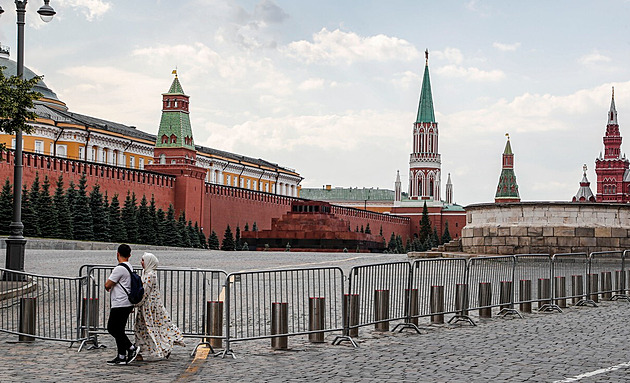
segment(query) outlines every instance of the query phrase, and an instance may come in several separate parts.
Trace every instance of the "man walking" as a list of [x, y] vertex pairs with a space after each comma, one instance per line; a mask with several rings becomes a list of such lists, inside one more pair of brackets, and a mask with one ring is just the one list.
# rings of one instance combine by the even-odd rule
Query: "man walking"
[[121, 365], [128, 364], [134, 361], [140, 350], [132, 344], [125, 333], [125, 329], [129, 316], [133, 309], [133, 304], [129, 301], [127, 293], [131, 290], [131, 279], [130, 272], [122, 264], [126, 264], [129, 268], [129, 270], [133, 270], [131, 263], [128, 262], [131, 255], [131, 249], [129, 245], [125, 244], [121, 244], [118, 248], [117, 253], [117, 259], [119, 263], [114, 269], [105, 283], [105, 288], [110, 294], [111, 309], [107, 327], [108, 332], [115, 338], [117, 346], [117, 355], [114, 359], [107, 362], [109, 364], [116, 364]]

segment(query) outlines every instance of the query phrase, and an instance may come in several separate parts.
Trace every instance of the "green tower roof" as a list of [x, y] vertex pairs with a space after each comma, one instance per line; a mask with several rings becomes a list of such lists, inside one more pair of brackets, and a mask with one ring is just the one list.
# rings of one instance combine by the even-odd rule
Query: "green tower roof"
[[426, 57], [426, 62], [422, 86], [417, 117], [417, 123], [428, 122], [435, 122], [434, 110], [432, 96], [428, 65], [428, 49], [425, 53]]
[[509, 136], [505, 147], [503, 155], [504, 154], [510, 155], [513, 154], [510, 143]]
[[183, 95], [185, 94], [181, 85], [179, 81], [176, 73], [175, 72], [175, 77], [168, 92], [165, 94], [179, 94]]
[[520, 199], [516, 177], [513, 169], [507, 169], [503, 168], [501, 173], [496, 193], [495, 198], [503, 199], [512, 198], [516, 199]]

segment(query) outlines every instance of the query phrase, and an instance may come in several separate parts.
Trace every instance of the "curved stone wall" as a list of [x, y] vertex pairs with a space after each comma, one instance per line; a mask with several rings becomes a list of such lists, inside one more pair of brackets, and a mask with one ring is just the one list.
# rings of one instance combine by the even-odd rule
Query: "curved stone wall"
[[630, 249], [630, 205], [621, 204], [552, 202], [521, 202], [496, 204], [492, 203], [470, 205], [466, 207], [466, 225], [462, 231], [462, 251], [473, 254], [509, 254], [591, 252]]

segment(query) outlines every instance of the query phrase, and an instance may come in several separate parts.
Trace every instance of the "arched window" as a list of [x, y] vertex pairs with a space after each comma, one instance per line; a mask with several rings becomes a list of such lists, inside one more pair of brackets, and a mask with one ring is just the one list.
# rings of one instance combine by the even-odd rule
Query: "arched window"
[[161, 154], [160, 157], [160, 164], [166, 164], [166, 158], [165, 154]]
[[171, 140], [171, 143], [175, 143], [177, 142], [177, 138], [174, 134], [170, 136]]
[[168, 137], [167, 135], [163, 135], [161, 139], [161, 142], [164, 144], [168, 143]]
[[431, 177], [429, 184], [429, 196], [432, 197], [434, 196], [434, 181]]
[[418, 185], [417, 194], [418, 196], [422, 196], [423, 195], [422, 184], [422, 180], [419, 176], [418, 181]]

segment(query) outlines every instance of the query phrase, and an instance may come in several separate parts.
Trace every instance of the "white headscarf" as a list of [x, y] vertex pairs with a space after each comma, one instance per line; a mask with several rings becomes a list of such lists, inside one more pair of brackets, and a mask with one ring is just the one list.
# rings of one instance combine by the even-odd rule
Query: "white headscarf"
[[144, 262], [144, 273], [146, 274], [151, 272], [155, 272], [159, 264], [159, 260], [158, 259], [154, 254], [145, 252], [142, 257], [142, 259]]

